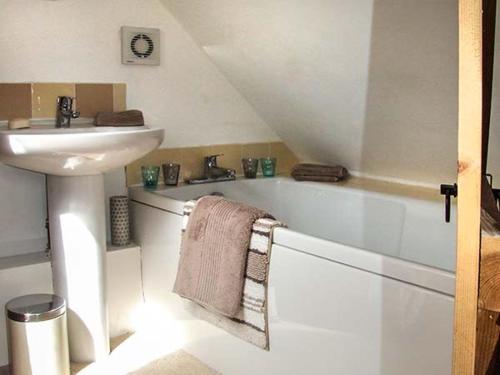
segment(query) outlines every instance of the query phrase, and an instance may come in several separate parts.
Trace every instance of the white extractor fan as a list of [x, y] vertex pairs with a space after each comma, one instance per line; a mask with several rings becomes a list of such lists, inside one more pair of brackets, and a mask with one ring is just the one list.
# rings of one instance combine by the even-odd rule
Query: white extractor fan
[[143, 28], [124, 26], [121, 28], [122, 36], [122, 64], [143, 65], [160, 65], [160, 30], [152, 28]]

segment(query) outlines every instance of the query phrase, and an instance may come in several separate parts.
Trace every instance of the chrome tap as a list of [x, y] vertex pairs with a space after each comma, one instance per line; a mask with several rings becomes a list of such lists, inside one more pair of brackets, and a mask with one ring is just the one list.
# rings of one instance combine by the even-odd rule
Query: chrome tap
[[234, 180], [237, 172], [233, 169], [224, 168], [217, 165], [217, 157], [223, 155], [221, 154], [218, 155], [214, 155], [208, 156], [204, 158], [204, 176], [197, 178], [187, 180], [187, 183], [192, 184], [197, 184], [213, 182], [227, 181]]
[[217, 161], [217, 157], [224, 155], [219, 153], [218, 155], [214, 155], [208, 156], [204, 158], [204, 176], [209, 178], [234, 177], [235, 175], [235, 170], [219, 167], [218, 168]]
[[70, 126], [71, 119], [78, 118], [81, 114], [78, 112], [73, 110], [74, 102], [74, 98], [67, 96], [59, 96], [57, 99], [57, 105], [56, 128], [69, 128]]

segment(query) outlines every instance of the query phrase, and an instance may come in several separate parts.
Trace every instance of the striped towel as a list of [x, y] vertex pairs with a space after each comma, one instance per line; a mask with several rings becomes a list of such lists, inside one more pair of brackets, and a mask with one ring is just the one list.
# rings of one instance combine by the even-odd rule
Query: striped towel
[[[273, 219], [262, 218], [256, 220], [253, 225], [247, 257], [243, 293], [239, 310], [235, 317], [230, 318], [213, 312], [196, 303], [189, 303], [188, 309], [198, 317], [211, 323], [244, 340], [269, 351], [268, 296], [268, 280], [273, 231], [275, 227], [284, 227], [285, 225]], [[189, 201], [184, 205], [182, 228], [183, 234], [187, 227], [189, 217], [197, 201]]]

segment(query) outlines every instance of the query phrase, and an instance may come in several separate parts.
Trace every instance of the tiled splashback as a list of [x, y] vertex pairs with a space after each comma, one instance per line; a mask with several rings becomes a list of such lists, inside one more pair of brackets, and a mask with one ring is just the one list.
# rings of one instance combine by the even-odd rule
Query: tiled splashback
[[291, 168], [298, 162], [297, 158], [283, 142], [273, 142], [270, 143], [232, 144], [195, 147], [164, 149], [159, 149], [134, 162], [127, 166], [127, 185], [129, 186], [141, 183], [141, 166], [146, 165], [160, 165], [167, 162], [179, 163], [181, 166], [181, 171], [180, 180], [201, 176], [203, 173], [203, 158], [208, 155], [223, 154], [218, 160], [219, 166], [236, 170], [237, 175], [242, 175], [241, 158], [248, 157], [255, 157], [257, 158], [270, 156], [277, 158], [277, 168], [278, 174], [289, 174]]
[[[16, 118], [51, 119], [55, 118], [56, 112], [56, 100], [58, 96], [69, 96], [76, 97], [76, 108], [84, 118], [92, 118], [99, 112], [121, 111], [126, 110], [126, 84], [118, 83], [0, 83], [0, 121]], [[253, 157], [257, 158], [271, 156], [277, 158], [277, 170], [279, 174], [289, 174], [290, 170], [298, 161], [296, 157], [283, 142], [234, 144], [164, 149], [156, 150], [127, 166], [127, 186], [141, 183], [141, 165], [160, 165], [166, 162], [172, 162], [181, 164], [181, 171], [180, 180], [201, 176], [203, 172], [203, 157], [214, 154], [223, 154], [219, 159], [219, 166], [235, 169], [238, 175], [242, 175], [241, 158], [246, 157]]]
[[82, 117], [93, 118], [97, 112], [121, 111], [126, 109], [126, 85], [121, 83], [101, 83], [97, 84], [91, 83], [0, 83], [0, 120], [7, 120], [15, 118], [25, 118], [48, 119], [55, 118], [56, 112], [56, 98], [59, 96], [69, 96], [76, 97], [76, 110], [80, 111]]

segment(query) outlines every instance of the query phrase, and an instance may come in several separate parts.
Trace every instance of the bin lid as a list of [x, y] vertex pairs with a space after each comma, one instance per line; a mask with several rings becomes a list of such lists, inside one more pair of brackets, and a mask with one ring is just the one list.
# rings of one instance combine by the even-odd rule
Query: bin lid
[[20, 322], [35, 322], [44, 321], [56, 318], [65, 313], [66, 309], [65, 300], [59, 296], [51, 294], [34, 294], [18, 297], [13, 299], [6, 304], [6, 312], [9, 319]]

